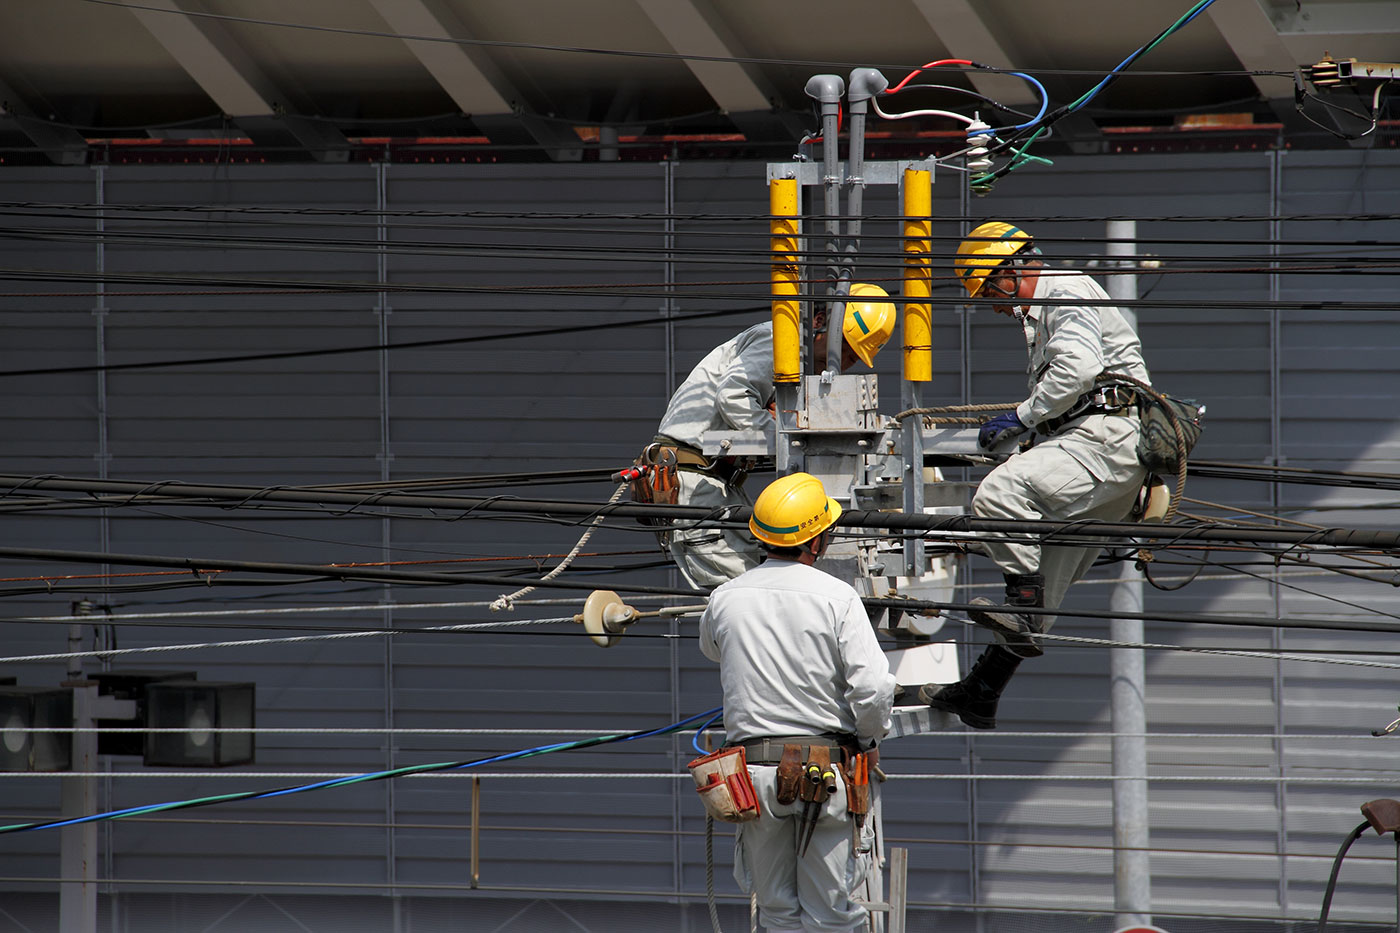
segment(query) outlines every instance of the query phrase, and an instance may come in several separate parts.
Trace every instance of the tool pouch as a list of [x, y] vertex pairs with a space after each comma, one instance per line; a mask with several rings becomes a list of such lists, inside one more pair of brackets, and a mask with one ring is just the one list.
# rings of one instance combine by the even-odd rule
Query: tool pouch
[[801, 786], [803, 773], [801, 757], [801, 746], [796, 744], [784, 744], [782, 756], [776, 770], [776, 799], [779, 804], [787, 805], [797, 801]]
[[1174, 475], [1178, 472], [1182, 459], [1189, 454], [1202, 433], [1205, 407], [1190, 399], [1181, 399], [1162, 395], [1164, 403], [1152, 398], [1142, 398], [1139, 408], [1143, 428], [1137, 452], [1140, 463], [1151, 473]]
[[842, 769], [847, 791], [847, 810], [851, 815], [860, 818], [869, 813], [870, 803], [869, 778], [871, 761], [868, 753], [858, 753], [850, 756], [842, 755], [846, 759]]
[[835, 774], [830, 762], [830, 747], [809, 747], [809, 753], [800, 787], [799, 795], [801, 800], [818, 804], [824, 803], [835, 790]]
[[760, 812], [756, 792], [747, 768], [746, 755], [741, 746], [723, 748], [714, 753], [691, 761], [688, 766], [696, 785], [697, 791], [709, 815], [722, 822], [741, 823], [758, 819]]
[[[638, 474], [630, 481], [629, 492], [632, 501], [645, 504], [676, 504], [678, 500], [679, 484], [677, 472], [678, 462], [675, 448], [653, 443], [648, 445], [634, 461], [634, 466], [639, 468]], [[638, 520], [644, 524], [667, 524], [665, 519], [644, 518]]]

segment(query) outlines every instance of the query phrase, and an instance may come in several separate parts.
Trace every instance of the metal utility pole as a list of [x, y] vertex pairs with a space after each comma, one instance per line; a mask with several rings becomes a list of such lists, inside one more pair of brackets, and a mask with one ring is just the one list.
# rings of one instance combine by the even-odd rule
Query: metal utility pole
[[[97, 778], [92, 775], [98, 770], [98, 736], [95, 730], [98, 719], [135, 719], [136, 701], [98, 695], [98, 683], [85, 679], [80, 659], [70, 659], [69, 679], [62, 684], [73, 691], [73, 726], [70, 768], [74, 775], [62, 779], [61, 806], [63, 817], [70, 818], [90, 815], [98, 811]], [[60, 933], [96, 933], [99, 853], [96, 822], [60, 827]], [[70, 623], [69, 651], [80, 650], [86, 623]], [[85, 600], [73, 605], [74, 615], [85, 616], [95, 612], [93, 604]]]
[[[1116, 927], [1149, 926], [1151, 922], [1151, 880], [1148, 848], [1149, 826], [1147, 775], [1144, 650], [1140, 648], [1116, 647], [1110, 649], [1112, 740], [1114, 848]], [[1110, 609], [1115, 612], [1140, 614], [1143, 610], [1143, 577], [1132, 562], [1125, 562], [1110, 595]], [[1126, 257], [1108, 265], [1131, 264], [1136, 250], [1136, 221], [1107, 221], [1107, 255]], [[1120, 643], [1141, 644], [1145, 639], [1142, 619], [1114, 618], [1110, 622], [1110, 639]], [[1109, 296], [1125, 303], [1137, 299], [1137, 274], [1108, 274], [1107, 281]], [[1120, 308], [1130, 326], [1137, 331], [1136, 314], [1130, 307]]]

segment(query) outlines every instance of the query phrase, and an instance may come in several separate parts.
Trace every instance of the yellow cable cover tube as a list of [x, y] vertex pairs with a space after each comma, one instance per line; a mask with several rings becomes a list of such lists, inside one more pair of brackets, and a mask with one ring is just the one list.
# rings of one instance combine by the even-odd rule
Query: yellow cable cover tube
[[799, 184], [795, 178], [775, 179], [770, 182], [770, 231], [773, 340], [773, 368], [775, 384], [793, 384], [801, 382], [801, 332], [800, 305], [796, 298], [800, 289], [800, 269], [798, 252], [800, 227], [799, 210]]
[[904, 245], [903, 296], [905, 300], [903, 319], [903, 378], [915, 382], [932, 381], [931, 304], [922, 300], [930, 297], [932, 288], [931, 245], [931, 171], [910, 169], [904, 171], [902, 188], [903, 194], [902, 212]]

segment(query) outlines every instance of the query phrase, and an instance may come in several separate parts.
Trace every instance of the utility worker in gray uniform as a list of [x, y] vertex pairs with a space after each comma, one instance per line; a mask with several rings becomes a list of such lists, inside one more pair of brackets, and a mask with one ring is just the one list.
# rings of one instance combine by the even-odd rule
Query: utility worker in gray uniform
[[[972, 515], [983, 518], [1123, 521], [1130, 515], [1147, 475], [1135, 452], [1142, 432], [1133, 388], [1098, 381], [1102, 374], [1119, 374], [1150, 384], [1137, 333], [1116, 307], [1082, 305], [1083, 300], [1106, 301], [1109, 295], [1087, 274], [1046, 269], [1029, 235], [1010, 224], [992, 222], [977, 227], [960, 245], [954, 267], [969, 295], [1004, 299], [993, 310], [1015, 318], [1023, 328], [1028, 354], [1028, 397], [1013, 410], [987, 420], [979, 431], [979, 445], [990, 450], [1008, 438], [1034, 431], [1035, 445], [998, 465], [982, 480], [972, 502]], [[1034, 635], [1048, 631], [1055, 617], [1041, 614], [978, 610], [969, 615], [997, 636], [958, 684], [926, 684], [919, 695], [933, 708], [953, 713], [972, 728], [994, 729], [997, 701], [1022, 660], [1043, 653]], [[1003, 572], [1008, 607], [1056, 608], [1070, 584], [1085, 575], [1100, 552], [1099, 548], [1045, 546], [1021, 536], [1019, 540], [990, 540], [983, 546]], [[991, 601], [978, 597], [970, 602], [991, 606]]]
[[[670, 399], [653, 442], [673, 450], [679, 465], [677, 504], [722, 509], [749, 505], [741, 488], [745, 472], [735, 458], [711, 458], [702, 454], [702, 438], [707, 431], [752, 431], [772, 434], [774, 427], [774, 399], [772, 322], [768, 321], [751, 327], [710, 352], [698, 363]], [[708, 589], [740, 575], [758, 564], [762, 551], [743, 528], [695, 528], [678, 524], [665, 533], [671, 556], [692, 588]], [[861, 360], [869, 366], [892, 333], [897, 313], [883, 289], [870, 283], [852, 284], [843, 327], [842, 372]], [[813, 346], [816, 359], [826, 359], [826, 314], [820, 310], [813, 317]]]
[[[890, 727], [895, 681], [858, 593], [850, 585], [812, 566], [825, 550], [841, 508], [810, 473], [792, 473], [771, 483], [755, 502], [750, 528], [768, 553], [765, 562], [713, 591], [699, 624], [699, 644], [704, 655], [720, 664], [727, 743], [744, 746], [760, 812], [758, 819], [737, 826], [734, 875], [742, 890], [756, 893], [760, 921], [769, 933], [847, 933], [866, 929], [867, 910], [853, 900], [873, 865], [874, 823], [864, 819], [878, 783], [862, 784], [860, 774], [875, 774], [870, 751]], [[815, 759], [857, 765], [834, 782], [834, 791], [814, 807], [783, 793], [784, 753], [788, 749], [794, 771]]]

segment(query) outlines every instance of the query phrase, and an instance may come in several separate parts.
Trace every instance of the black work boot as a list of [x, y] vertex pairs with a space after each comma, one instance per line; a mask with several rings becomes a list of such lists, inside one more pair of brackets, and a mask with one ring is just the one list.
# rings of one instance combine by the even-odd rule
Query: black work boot
[[962, 680], [951, 685], [926, 684], [919, 690], [919, 697], [933, 709], [955, 714], [967, 726], [977, 729], [992, 729], [996, 727], [995, 717], [999, 698], [1018, 667], [1022, 659], [1000, 644], [994, 644], [987, 647]]
[[[1020, 658], [1039, 657], [1044, 650], [1034, 636], [1044, 631], [1044, 617], [1037, 614], [969, 610], [969, 617], [977, 624], [992, 631], [999, 641]], [[1006, 606], [1014, 607], [1042, 608], [1044, 603], [1044, 579], [1042, 574], [1017, 574], [1005, 573]], [[995, 606], [991, 601], [982, 597], [976, 597], [969, 602], [978, 606]]]

